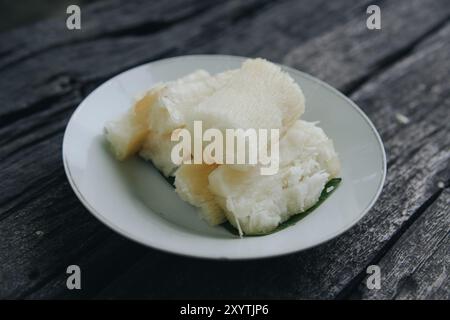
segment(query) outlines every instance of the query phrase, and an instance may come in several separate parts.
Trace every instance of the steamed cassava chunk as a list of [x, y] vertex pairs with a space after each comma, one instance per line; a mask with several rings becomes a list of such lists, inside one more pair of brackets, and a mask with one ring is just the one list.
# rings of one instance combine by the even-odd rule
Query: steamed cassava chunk
[[303, 121], [297, 121], [289, 130], [280, 142], [280, 168], [277, 174], [273, 175], [263, 176], [256, 167], [248, 171], [239, 171], [225, 165], [220, 166], [209, 175], [209, 189], [216, 197], [217, 201], [225, 211], [227, 219], [241, 232], [245, 234], [263, 234], [272, 231], [281, 223], [285, 221], [291, 216], [305, 211], [316, 203], [327, 181], [339, 174], [340, 168], [339, 161], [331, 140], [327, 138], [323, 131], [314, 124]]
[[222, 130], [231, 129], [279, 129], [281, 137], [287, 130], [304, 111], [304, 97], [300, 88], [288, 74], [282, 71], [280, 67], [263, 59], [247, 59], [239, 70], [232, 73], [230, 79], [210, 96], [199, 104], [194, 106], [188, 114], [188, 127], [192, 128], [194, 120], [202, 120], [204, 129], [214, 128]]
[[171, 131], [185, 126], [185, 113], [228, 81], [234, 71], [229, 71], [213, 76], [203, 70], [198, 70], [175, 81], [159, 84], [154, 87], [141, 99], [137, 102], [133, 108], [118, 120], [107, 123], [105, 129], [106, 138], [110, 143], [117, 158], [122, 160], [138, 152], [145, 159], [152, 160], [155, 166], [167, 176], [172, 174], [178, 166], [173, 163], [170, 156], [174, 144], [170, 139]]
[[214, 196], [208, 189], [208, 176], [217, 166], [215, 165], [197, 164], [193, 164], [189, 165], [183, 165], [177, 170], [175, 182], [176, 191], [182, 199], [197, 207], [201, 208], [202, 218], [207, 221], [211, 225], [216, 225], [222, 223], [226, 220], [224, 212], [215, 200]]
[[298, 120], [294, 124], [284, 138], [280, 140], [280, 167], [284, 167], [299, 162], [303, 162], [310, 159], [313, 159], [318, 162], [320, 167], [326, 171], [330, 176], [330, 178], [334, 178], [338, 176], [340, 172], [340, 162], [334, 147], [333, 142], [317, 124], [317, 123]]
[[[224, 216], [241, 232], [247, 234], [263, 234], [272, 231], [281, 223], [293, 215], [303, 212], [316, 203], [327, 181], [339, 174], [340, 164], [332, 142], [325, 134], [322, 129], [311, 123], [304, 121], [297, 121], [289, 130], [280, 142], [280, 168], [278, 174], [263, 176], [257, 166], [246, 171], [236, 170], [227, 165], [221, 165], [217, 167], [205, 165], [182, 165], [175, 174], [175, 182], [177, 193], [186, 201], [197, 207], [201, 207], [203, 217], [208, 221], [222, 221]], [[191, 185], [190, 178], [194, 181]]]
[[[206, 71], [200, 70], [174, 81], [157, 85], [135, 104], [131, 110], [119, 120], [106, 124], [105, 133], [117, 158], [121, 160], [137, 152], [144, 158], [152, 161], [166, 176], [175, 175], [176, 191], [182, 199], [201, 209], [202, 217], [213, 226], [228, 220], [243, 234], [263, 234], [272, 231], [281, 223], [293, 215], [305, 211], [316, 203], [327, 181], [339, 174], [340, 164], [332, 142], [318, 126], [298, 119], [304, 111], [304, 97], [300, 88], [291, 77], [277, 66], [262, 59], [249, 59], [244, 62], [241, 68], [211, 76]], [[281, 141], [267, 141], [280, 147], [280, 167], [278, 173], [271, 175], [261, 175], [260, 166], [189, 164], [178, 165], [173, 163], [171, 157], [172, 148], [178, 142], [172, 142], [170, 138], [173, 131], [186, 128], [192, 132], [195, 120], [202, 121], [203, 130], [211, 128], [220, 129], [225, 136], [226, 129], [242, 129], [237, 138], [247, 129], [279, 129]], [[255, 146], [258, 151], [269, 146], [261, 143]], [[249, 151], [253, 146], [247, 145]]]
[[159, 134], [169, 134], [175, 129], [186, 126], [187, 114], [197, 105], [207, 97], [213, 94], [216, 90], [224, 85], [231, 77], [235, 71], [232, 70], [212, 76], [202, 69], [169, 84], [162, 89], [159, 96], [150, 113], [149, 123], [151, 130]]
[[205, 70], [199, 70], [180, 79], [164, 86], [159, 92], [158, 97], [150, 110], [148, 119], [150, 131], [145, 139], [140, 152], [140, 156], [147, 160], [151, 160], [156, 167], [166, 176], [172, 176], [178, 165], [171, 160], [171, 153], [172, 149], [178, 142], [171, 142], [171, 135], [173, 131], [186, 125], [185, 120], [185, 116], [192, 108], [214, 92], [218, 88], [225, 84], [234, 71], [229, 71], [213, 76], [209, 75]]
[[105, 127], [105, 134], [117, 159], [123, 160], [137, 152], [139, 150], [149, 131], [148, 124], [149, 111], [156, 100], [160, 89], [160, 85], [158, 85], [136, 102], [133, 108], [118, 120], [107, 123]]

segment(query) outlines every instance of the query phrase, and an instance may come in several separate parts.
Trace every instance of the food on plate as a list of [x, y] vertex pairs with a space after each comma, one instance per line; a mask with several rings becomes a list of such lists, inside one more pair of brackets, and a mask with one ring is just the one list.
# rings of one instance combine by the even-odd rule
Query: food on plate
[[249, 171], [234, 170], [228, 166], [220, 166], [208, 176], [208, 189], [216, 196], [216, 200], [224, 210], [227, 220], [243, 234], [263, 234], [271, 232], [292, 216], [310, 208], [318, 201], [322, 191], [329, 180], [338, 176], [340, 168], [339, 161], [331, 140], [327, 138], [324, 132], [313, 123], [297, 120], [280, 141], [280, 167], [277, 174], [271, 175], [261, 175], [256, 168]]
[[[304, 95], [298, 84], [278, 66], [263, 59], [247, 59], [240, 68], [212, 75], [201, 69], [175, 81], [155, 85], [121, 118], [106, 124], [105, 134], [118, 160], [123, 160], [137, 153], [146, 160], [150, 160], [166, 176], [175, 176], [175, 190], [181, 198], [200, 209], [201, 217], [211, 225], [218, 225], [227, 221], [238, 230], [240, 235], [258, 235], [270, 233], [290, 218], [313, 207], [320, 202], [322, 192], [329, 181], [340, 176], [340, 162], [332, 142], [317, 124], [299, 119], [305, 109]], [[226, 135], [227, 130], [236, 129], [236, 140], [248, 130], [277, 130], [280, 139], [273, 140], [271, 135], [265, 142], [261, 139], [253, 140], [242, 137], [250, 150], [253, 142], [257, 154], [269, 150], [279, 169], [270, 174], [262, 174], [263, 163], [236, 164], [218, 160], [214, 163], [174, 163], [171, 151], [178, 142], [172, 140], [180, 129], [195, 134], [195, 123], [200, 120], [204, 129], [215, 129]], [[188, 161], [194, 158], [193, 147], [185, 157]], [[234, 147], [225, 151], [229, 153], [240, 152]], [[206, 149], [203, 141], [199, 148]]]
[[199, 70], [172, 82], [157, 84], [142, 97], [135, 104], [127, 113], [118, 120], [107, 123], [105, 127], [105, 134], [117, 158], [123, 160], [138, 152], [145, 159], [152, 160], [156, 167], [162, 171], [166, 176], [172, 175], [177, 166], [170, 160], [170, 151], [173, 145], [170, 139], [171, 132], [175, 129], [185, 126], [184, 114], [195, 105], [211, 94], [224, 83], [231, 74], [226, 72], [214, 77], [205, 71]]

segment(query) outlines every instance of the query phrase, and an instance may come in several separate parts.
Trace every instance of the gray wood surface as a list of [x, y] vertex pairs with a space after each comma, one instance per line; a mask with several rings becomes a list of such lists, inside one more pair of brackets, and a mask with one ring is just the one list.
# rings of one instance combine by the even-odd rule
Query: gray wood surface
[[450, 238], [449, 228], [450, 222], [450, 189], [445, 189], [430, 206], [418, 217], [416, 222], [409, 227], [386, 255], [381, 258], [378, 264], [382, 273], [383, 284], [379, 290], [367, 290], [366, 281], [361, 282], [359, 289], [354, 292], [353, 298], [376, 299], [409, 299], [413, 298], [428, 299], [439, 298], [450, 299], [450, 283], [447, 269], [450, 263], [450, 254], [449, 250]]
[[[448, 208], [450, 172], [450, 83], [448, 79], [450, 67], [450, 7], [447, 0], [384, 1], [379, 3], [382, 9], [382, 31], [370, 31], [365, 27], [366, 7], [373, 1], [232, 1], [100, 1], [83, 9], [83, 31], [69, 33], [65, 28], [65, 15], [0, 35], [0, 177], [2, 184], [0, 199], [0, 298], [113, 298], [117, 297], [162, 298], [382, 298], [449, 298]], [[388, 158], [388, 177], [382, 194], [376, 205], [362, 221], [343, 235], [319, 247], [280, 258], [242, 262], [219, 262], [180, 257], [145, 248], [115, 234], [92, 217], [73, 194], [64, 174], [61, 159], [62, 134], [69, 117], [79, 102], [98, 85], [119, 72], [139, 64], [165, 57], [192, 53], [220, 53], [262, 57], [290, 65], [323, 79], [349, 95], [366, 112], [382, 135]], [[83, 271], [83, 291], [67, 291], [65, 268], [70, 264], [79, 264]], [[370, 291], [365, 286], [366, 266], [379, 263], [383, 273], [382, 290]], [[407, 117], [410, 123], [399, 122], [399, 115]]]

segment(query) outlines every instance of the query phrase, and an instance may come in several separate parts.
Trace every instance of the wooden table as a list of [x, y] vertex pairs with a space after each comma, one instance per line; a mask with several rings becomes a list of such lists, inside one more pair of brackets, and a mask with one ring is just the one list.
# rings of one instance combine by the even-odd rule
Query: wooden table
[[[282, 1], [201, 1], [185, 0], [100, 1], [82, 8], [81, 30], [67, 31], [65, 11], [48, 21], [0, 34], [0, 182], [0, 298], [279, 298], [450, 299], [449, 209], [450, 191], [450, 5], [448, 0], [409, 0], [380, 2], [382, 30], [368, 30], [366, 26], [366, 7], [375, 1], [286, 0]], [[69, 117], [83, 98], [104, 81], [126, 69], [161, 58], [196, 53], [218, 53], [265, 58], [303, 70], [331, 84], [353, 99], [373, 121], [384, 141], [388, 160], [388, 175], [381, 197], [364, 219], [345, 234], [316, 248], [279, 258], [238, 262], [209, 261], [176, 256], [147, 248], [125, 239], [101, 224], [79, 202], [66, 179], [61, 158], [62, 136]], [[72, 264], [80, 265], [82, 272], [82, 290], [68, 290], [66, 268]], [[368, 265], [378, 265], [381, 269], [381, 290], [369, 290], [366, 285]]]

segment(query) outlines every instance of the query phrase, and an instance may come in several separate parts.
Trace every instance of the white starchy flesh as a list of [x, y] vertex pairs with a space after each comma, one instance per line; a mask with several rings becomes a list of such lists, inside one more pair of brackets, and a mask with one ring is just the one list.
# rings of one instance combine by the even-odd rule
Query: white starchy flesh
[[107, 123], [105, 127], [105, 134], [117, 158], [121, 161], [138, 152], [145, 160], [152, 160], [155, 166], [167, 176], [171, 175], [178, 166], [171, 161], [171, 150], [175, 143], [171, 142], [170, 137], [172, 131], [177, 128], [184, 127], [185, 123], [184, 119], [185, 115], [193, 105], [197, 104], [227, 82], [235, 71], [229, 71], [213, 76], [203, 70], [199, 70], [175, 81], [157, 85], [148, 92], [144, 97], [137, 101], [134, 107], [118, 120]]
[[[202, 69], [175, 81], [157, 85], [141, 98], [129, 112], [117, 121], [108, 123], [105, 128], [105, 135], [118, 159], [122, 160], [138, 152], [140, 156], [153, 162], [155, 166], [167, 176], [175, 175], [176, 191], [182, 199], [199, 208], [203, 219], [213, 226], [228, 220], [243, 234], [263, 234], [272, 231], [291, 216], [305, 211], [316, 203], [327, 181], [339, 175], [340, 164], [332, 142], [316, 124], [297, 119], [304, 111], [304, 97], [302, 91], [289, 75], [281, 71], [279, 67], [262, 59], [250, 59], [245, 61], [240, 69], [228, 71], [212, 76]], [[171, 142], [170, 137], [173, 130], [186, 127], [191, 130], [194, 120], [203, 120], [203, 130], [210, 128], [224, 129], [279, 129], [281, 140], [279, 144], [280, 167], [278, 173], [271, 175], [262, 175], [259, 166], [219, 165], [175, 165], [171, 159], [172, 147], [178, 142]]]
[[117, 159], [123, 160], [134, 154], [141, 148], [142, 144], [148, 133], [148, 121], [149, 111], [154, 102], [156, 101], [161, 85], [158, 84], [141, 98], [136, 103], [127, 113], [118, 120], [109, 122], [105, 126], [105, 135], [110, 144]]
[[186, 126], [186, 115], [190, 113], [192, 109], [207, 97], [214, 93], [217, 89], [224, 85], [231, 77], [234, 72], [233, 70], [222, 73], [216, 76], [212, 76], [203, 70], [199, 70], [167, 85], [160, 91], [160, 94], [150, 113], [149, 123], [151, 129], [159, 134], [170, 134], [174, 129]]
[[[300, 88], [288, 74], [282, 71], [280, 67], [263, 59], [247, 59], [239, 70], [232, 73], [227, 82], [199, 104], [193, 106], [187, 114], [187, 126], [192, 132], [194, 120], [202, 120], [203, 130], [214, 128], [222, 130], [224, 135], [226, 129], [279, 129], [281, 137], [292, 124], [304, 111], [304, 97]], [[261, 144], [256, 147], [266, 147]]]
[[[288, 131], [280, 142], [280, 171], [274, 175], [261, 175], [258, 167], [245, 171], [234, 170], [232, 166], [222, 165], [213, 170], [207, 165], [182, 165], [176, 173], [175, 184], [179, 195], [194, 206], [201, 207], [203, 216], [206, 221], [222, 221], [216, 218], [225, 216], [238, 229], [247, 234], [263, 234], [272, 231], [281, 223], [285, 221], [291, 216], [305, 211], [316, 203], [327, 181], [338, 176], [340, 169], [340, 163], [332, 142], [316, 124], [298, 120]], [[195, 188], [190, 188], [187, 182], [189, 178], [186, 172], [195, 179]], [[216, 203], [224, 210], [221, 214], [217, 207], [210, 203], [214, 198]], [[211, 170], [209, 175], [195, 173]]]
[[171, 152], [173, 147], [178, 142], [172, 142], [170, 138], [170, 134], [165, 134], [163, 135], [152, 132], [149, 132], [147, 136], [142, 145], [139, 155], [146, 160], [152, 161], [155, 167], [159, 169], [166, 177], [173, 175], [174, 171], [179, 167], [175, 164], [171, 160]]
[[195, 120], [203, 120], [203, 128], [233, 129], [257, 129], [261, 128], [286, 130], [304, 111], [304, 97], [300, 88], [289, 75], [274, 64], [262, 59], [250, 59], [245, 61], [240, 69], [232, 74], [228, 82], [202, 102], [191, 109], [188, 115], [191, 124]]
[[235, 227], [242, 230], [244, 234], [263, 234], [272, 231], [281, 223], [285, 221], [291, 216], [305, 211], [316, 203], [325, 185], [329, 179], [338, 175], [340, 170], [339, 161], [331, 140], [327, 138], [323, 130], [312, 123], [298, 120], [288, 131], [280, 143], [280, 168], [278, 174], [266, 176], [260, 175], [259, 168], [253, 168], [246, 172], [235, 170], [229, 166], [223, 165], [214, 170], [209, 176], [209, 190], [218, 198], [218, 202], [225, 211], [228, 219]]
[[330, 176], [330, 178], [338, 177], [340, 170], [340, 162], [334, 147], [332, 140], [328, 138], [323, 130], [316, 123], [299, 120], [297, 120], [285, 136], [280, 142], [280, 167], [285, 167], [294, 163], [304, 162], [310, 159], [313, 159], [319, 163], [320, 167], [326, 171]]
[[144, 159], [151, 160], [158, 169], [162, 171], [165, 176], [172, 175], [178, 166], [171, 160], [171, 154], [172, 148], [179, 142], [171, 142], [171, 135], [173, 130], [186, 126], [185, 116], [193, 106], [199, 103], [228, 81], [234, 71], [229, 71], [213, 76], [209, 75], [205, 70], [199, 70], [165, 86], [159, 91], [159, 95], [152, 107], [149, 113], [149, 121], [150, 133], [143, 144], [140, 154]]
[[133, 117], [134, 119], [133, 111], [129, 111], [128, 113], [119, 120], [112, 122], [107, 123], [105, 127], [105, 133], [107, 140], [108, 140], [117, 159], [122, 160], [126, 159], [130, 155], [139, 149], [141, 137], [145, 137], [145, 129], [143, 130], [137, 126], [134, 122]]
[[225, 222], [226, 218], [224, 212], [215, 199], [215, 197], [208, 189], [208, 176], [218, 165], [195, 164], [190, 165], [183, 165], [177, 170], [175, 183], [176, 191], [182, 199], [197, 207], [201, 208], [201, 217], [211, 225], [216, 225]]

